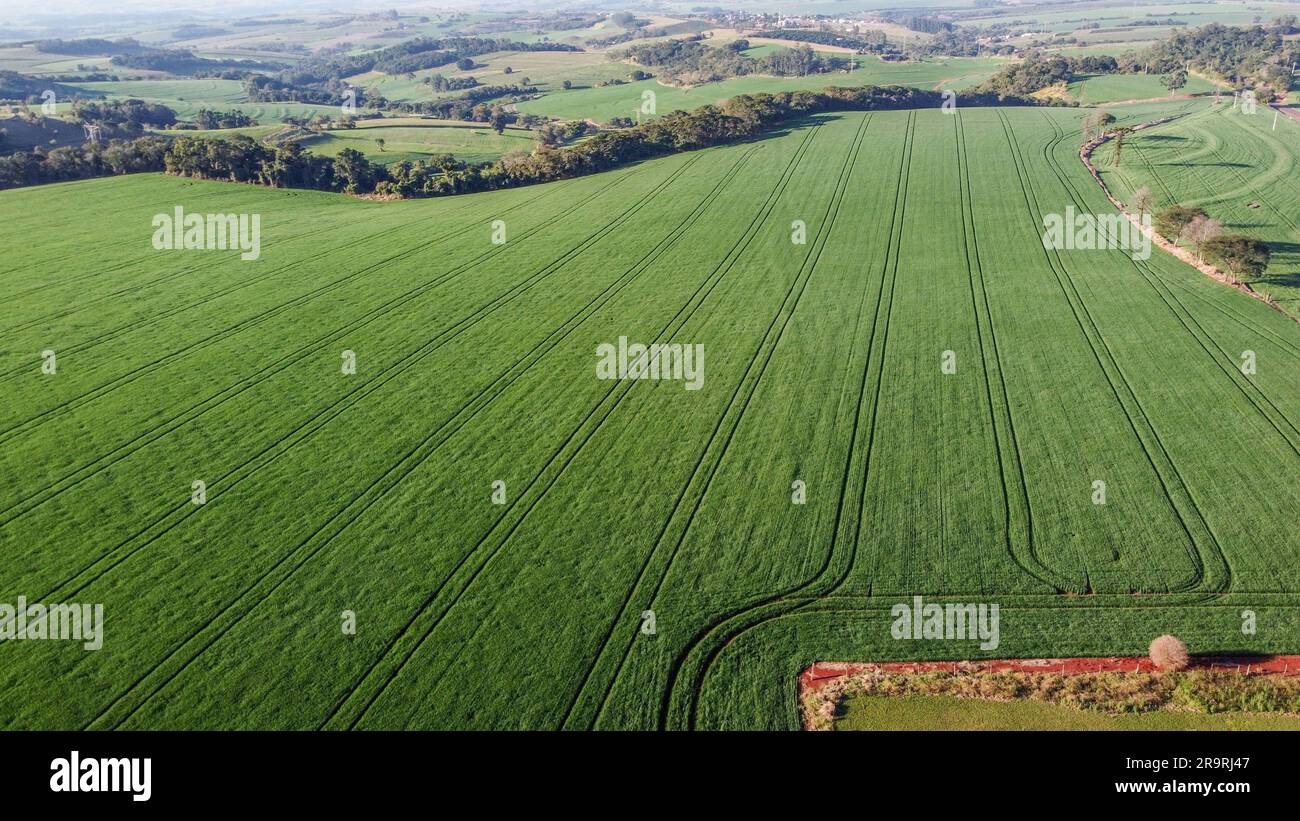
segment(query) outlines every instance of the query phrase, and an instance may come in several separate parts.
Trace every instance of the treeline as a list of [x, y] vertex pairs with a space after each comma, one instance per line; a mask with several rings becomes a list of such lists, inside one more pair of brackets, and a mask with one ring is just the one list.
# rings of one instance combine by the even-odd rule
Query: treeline
[[538, 93], [538, 89], [533, 86], [478, 86], [459, 96], [447, 100], [398, 102], [381, 99], [371, 99], [368, 104], [378, 109], [439, 118], [484, 123], [493, 122], [494, 118], [500, 119], [506, 124], [516, 121], [516, 114], [502, 111], [502, 105], [517, 101]]
[[266, 64], [253, 60], [213, 60], [196, 56], [193, 52], [187, 49], [148, 49], [143, 51], [121, 54], [114, 54], [110, 59], [111, 64], [127, 68], [166, 72], [176, 74], [193, 74], [200, 71], [211, 70], [228, 70], [232, 63], [249, 69], [264, 68]]
[[241, 110], [237, 109], [227, 112], [220, 112], [204, 109], [200, 109], [195, 116], [194, 126], [199, 129], [208, 130], [238, 128], [248, 127], [258, 125], [257, 120], [246, 114]]
[[796, 48], [782, 49], [761, 58], [748, 57], [737, 48], [717, 48], [705, 45], [697, 37], [634, 45], [611, 57], [631, 60], [638, 65], [657, 68], [661, 76], [675, 81], [696, 84], [752, 74], [766, 74], [780, 76], [800, 76], [845, 69], [851, 64], [847, 58], [821, 56], [806, 45]]
[[479, 81], [472, 76], [460, 78], [455, 77], [449, 78], [441, 74], [436, 74], [431, 77], [425, 77], [424, 83], [432, 87], [435, 92], [442, 93], [469, 89], [480, 85]]
[[908, 15], [895, 18], [896, 22], [910, 30], [924, 33], [935, 34], [951, 31], [955, 28], [951, 22], [935, 17], [916, 15]]
[[90, 123], [135, 131], [139, 131], [146, 127], [166, 128], [176, 123], [178, 119], [174, 110], [162, 104], [152, 103], [137, 99], [124, 100], [78, 100], [74, 102], [72, 112], [82, 123]]
[[11, 188], [87, 178], [151, 171], [164, 171], [164, 157], [169, 147], [168, 139], [160, 137], [142, 137], [134, 140], [114, 140], [106, 144], [88, 143], [81, 146], [57, 148], [48, 151], [40, 149], [0, 157], [0, 189]]
[[[1263, 241], [1246, 235], [1222, 233], [1222, 224], [1211, 218], [1203, 208], [1172, 205], [1158, 212], [1155, 217], [1154, 226], [1157, 232], [1172, 242], [1182, 242], [1195, 250], [1198, 259], [1206, 259], [1221, 269], [1225, 269], [1234, 277], [1257, 277], [1263, 274], [1271, 261], [1271, 248]], [[1135, 201], [1150, 200], [1150, 189], [1144, 188], [1135, 193]]]
[[254, 74], [246, 77], [244, 90], [250, 102], [295, 102], [326, 105], [339, 105], [351, 99], [358, 107], [366, 103], [364, 91], [360, 88], [353, 88], [341, 79], [332, 79], [306, 84], [294, 84], [261, 74]]
[[1119, 58], [1107, 55], [1090, 55], [1078, 57], [1044, 57], [1038, 52], [1031, 52], [1024, 61], [1007, 65], [982, 85], [979, 89], [1000, 93], [1020, 95], [1030, 94], [1058, 83], [1068, 83], [1080, 76], [1121, 73], [1135, 73], [1142, 70], [1143, 66], [1136, 56], [1129, 54]]
[[370, 71], [378, 71], [388, 74], [402, 74], [456, 63], [460, 60], [498, 51], [514, 51], [537, 52], [558, 51], [573, 52], [582, 50], [575, 46], [548, 42], [525, 43], [502, 38], [452, 37], [444, 38], [422, 37], [364, 54], [326, 53], [306, 60], [293, 69], [282, 73], [280, 80], [292, 85], [311, 85], [344, 78]]
[[[308, 156], [297, 145], [267, 146], [245, 137], [226, 141], [180, 138], [166, 156], [167, 172], [186, 176], [399, 197], [426, 197], [504, 189], [595, 173], [640, 160], [752, 138], [793, 119], [823, 112], [937, 107], [943, 102], [943, 92], [897, 86], [845, 88], [737, 96], [720, 106], [708, 106], [689, 112], [677, 112], [631, 128], [601, 133], [572, 146], [555, 149], [542, 148], [528, 156], [509, 156], [493, 163], [466, 165], [448, 157], [425, 161], [402, 161], [386, 167], [370, 163], [360, 153], [347, 148], [334, 159]], [[995, 95], [977, 95], [963, 98], [964, 105], [1026, 105], [1036, 101]]]
[[1231, 27], [1215, 23], [1190, 31], [1179, 31], [1138, 55], [1153, 73], [1164, 73], [1189, 64], [1198, 69], [1219, 76], [1243, 88], [1249, 83], [1264, 83], [1283, 92], [1290, 88], [1292, 66], [1300, 60], [1300, 41], [1286, 39], [1282, 36], [1292, 29], [1295, 17], [1289, 19], [1281, 18], [1272, 26]]
[[116, 40], [93, 38], [66, 40], [56, 38], [32, 41], [32, 45], [40, 52], [44, 53], [80, 56], [124, 54], [130, 54], [150, 50], [133, 38], [124, 38]]
[[[467, 165], [447, 156], [416, 162], [402, 161], [386, 167], [371, 162], [354, 149], [345, 149], [333, 158], [311, 155], [296, 143], [267, 145], [242, 135], [227, 140], [180, 137], [160, 145], [157, 137], [112, 145], [115, 159], [109, 163], [100, 147], [16, 155], [23, 158], [0, 168], [0, 186], [8, 187], [134, 170], [160, 170], [187, 177], [396, 197], [425, 197], [503, 189], [595, 173], [644, 159], [750, 139], [790, 121], [818, 113], [939, 107], [943, 101], [943, 92], [900, 86], [867, 87], [740, 95], [718, 106], [710, 105], [688, 112], [676, 112], [631, 128], [601, 133], [574, 145], [556, 149], [541, 147], [531, 155], [506, 157], [494, 163]], [[991, 94], [963, 96], [965, 106], [1038, 104], [1030, 99]], [[63, 151], [56, 162], [49, 159]]]
[[83, 93], [76, 89], [46, 80], [36, 80], [16, 71], [0, 70], [0, 100], [23, 102], [35, 99], [38, 103], [42, 94], [47, 90], [52, 90], [60, 97], [69, 96], [76, 93]]

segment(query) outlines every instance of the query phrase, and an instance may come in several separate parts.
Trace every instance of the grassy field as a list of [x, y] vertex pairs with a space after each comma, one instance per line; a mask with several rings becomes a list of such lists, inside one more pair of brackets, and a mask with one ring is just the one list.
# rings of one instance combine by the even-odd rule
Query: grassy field
[[[424, 159], [437, 154], [451, 153], [465, 162], [483, 162], [495, 160], [512, 151], [531, 151], [535, 144], [533, 132], [520, 128], [507, 128], [500, 136], [485, 124], [433, 122], [414, 118], [395, 118], [391, 120], [359, 121], [357, 129], [333, 130], [303, 143], [314, 153], [332, 157], [344, 148], [352, 148], [360, 151], [372, 160], [386, 164], [399, 161]], [[386, 143], [381, 151], [377, 139], [383, 139]]]
[[224, 111], [239, 109], [263, 123], [280, 122], [286, 117], [311, 117], [319, 113], [338, 118], [341, 114], [339, 107], [288, 102], [260, 103], [249, 102], [242, 82], [235, 80], [211, 79], [178, 79], [79, 83], [69, 85], [114, 99], [137, 98], [165, 105], [175, 110], [181, 120], [193, 119], [201, 109]]
[[1239, 713], [1215, 714], [1163, 711], [1138, 714], [1112, 714], [1084, 711], [1064, 706], [1033, 701], [1001, 702], [959, 698], [947, 696], [914, 695], [905, 697], [861, 696], [847, 699], [834, 725], [835, 730], [1049, 730], [1121, 731], [1146, 730], [1218, 731], [1245, 730], [1300, 730], [1300, 716]]
[[1217, 108], [1210, 99], [1199, 101], [1192, 115], [1173, 123], [1138, 133], [1125, 143], [1120, 168], [1115, 168], [1113, 151], [1106, 147], [1097, 152], [1098, 167], [1118, 197], [1125, 202], [1138, 187], [1149, 186], [1160, 207], [1176, 203], [1202, 207], [1231, 233], [1245, 233], [1270, 242], [1273, 254], [1269, 269], [1254, 286], [1271, 295], [1291, 313], [1300, 317], [1300, 122], [1279, 115], [1274, 129], [1274, 112], [1260, 105], [1253, 116], [1245, 114], [1226, 97]]
[[[1170, 91], [1161, 84], [1159, 75], [1136, 74], [1132, 75], [1115, 74], [1084, 77], [1068, 84], [1069, 95], [1084, 105], [1091, 105], [1130, 100], [1145, 100], [1169, 96]], [[1215, 87], [1211, 82], [1196, 76], [1189, 76], [1185, 87], [1178, 91], [1178, 95], [1213, 92]]]
[[1003, 63], [993, 58], [946, 58], [910, 63], [888, 63], [873, 57], [862, 57], [853, 72], [786, 78], [746, 76], [689, 88], [668, 87], [653, 79], [613, 86], [576, 89], [549, 94], [539, 99], [519, 104], [517, 108], [520, 112], [570, 119], [592, 119], [602, 123], [618, 116], [632, 116], [645, 91], [654, 91], [658, 115], [676, 110], [688, 110], [740, 94], [804, 89], [815, 90], [831, 85], [850, 86], [895, 84], [932, 88], [965, 88], [977, 84], [995, 73]]
[[[580, 87], [589, 86], [606, 79], [626, 79], [635, 68], [625, 63], [610, 60], [604, 52], [501, 52], [475, 57], [476, 68], [459, 70], [453, 65], [414, 72], [416, 78], [410, 79], [405, 75], [387, 75], [374, 73], [353, 78], [354, 82], [391, 100], [416, 101], [458, 96], [464, 92], [437, 93], [423, 82], [425, 78], [440, 74], [449, 78], [475, 77], [481, 84], [497, 86], [523, 84], [524, 77], [543, 91], [559, 92], [566, 79]], [[509, 74], [505, 73], [507, 66], [513, 71]]]
[[[652, 160], [606, 174], [485, 195], [391, 203], [144, 175], [0, 192], [0, 240], [24, 251], [5, 262], [0, 369], [11, 399], [0, 407], [0, 591], [36, 602], [103, 602], [106, 636], [97, 653], [61, 641], [0, 642], [0, 727], [797, 728], [796, 674], [814, 660], [972, 657], [974, 644], [895, 642], [889, 607], [908, 597], [1001, 603], [1001, 657], [1138, 654], [1157, 633], [1175, 632], [1195, 650], [1295, 651], [1300, 630], [1295, 512], [1300, 506], [1300, 326], [1166, 256], [1135, 262], [1125, 251], [1048, 251], [1041, 241], [1043, 214], [1110, 208], [1077, 159], [1078, 110], [965, 109], [820, 116], [767, 140]], [[150, 219], [178, 204], [190, 213], [260, 213], [262, 257], [242, 263], [234, 252], [154, 252]], [[620, 338], [705, 345], [704, 386], [596, 379], [594, 351]], [[1258, 372], [1247, 378], [1235, 367], [1243, 349], [1258, 353]], [[1241, 635], [1241, 608], [1257, 613], [1259, 634]], [[41, 374], [42, 350], [57, 351], [57, 375]], [[1146, 120], [1166, 107], [1129, 107], [1123, 116]], [[191, 503], [192, 481], [206, 481], [206, 505]], [[344, 350], [356, 352], [356, 375], [339, 372]], [[792, 220], [806, 222], [807, 244], [791, 242]], [[792, 482], [806, 482], [807, 504], [792, 504]], [[1092, 503], [1094, 480], [1107, 482], [1107, 504]], [[340, 630], [344, 610], [356, 614], [355, 636]], [[496, 220], [509, 229], [504, 245], [490, 241]], [[956, 373], [940, 371], [945, 350], [954, 352]]]

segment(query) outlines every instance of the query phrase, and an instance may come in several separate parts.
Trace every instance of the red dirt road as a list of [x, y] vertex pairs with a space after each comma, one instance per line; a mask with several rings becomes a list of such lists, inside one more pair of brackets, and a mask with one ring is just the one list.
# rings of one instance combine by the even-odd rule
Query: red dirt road
[[[1154, 672], [1156, 668], [1148, 657], [1105, 657], [1100, 658], [1028, 659], [1016, 660], [857, 663], [845, 662], [816, 662], [799, 676], [801, 691], [816, 690], [841, 677], [874, 668], [890, 673], [911, 674], [934, 672], [996, 672], [1049, 673]], [[1300, 675], [1300, 655], [1229, 657], [1197, 657], [1192, 659], [1189, 669], [1232, 671], [1248, 674]]]

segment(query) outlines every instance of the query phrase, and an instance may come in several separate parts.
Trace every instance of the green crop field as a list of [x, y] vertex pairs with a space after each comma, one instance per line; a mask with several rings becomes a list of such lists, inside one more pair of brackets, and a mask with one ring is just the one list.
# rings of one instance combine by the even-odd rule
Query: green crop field
[[615, 117], [633, 116], [647, 90], [656, 94], [656, 110], [659, 115], [676, 110], [689, 110], [740, 94], [800, 90], [818, 90], [829, 85], [850, 86], [895, 84], [931, 88], [960, 89], [976, 85], [996, 73], [1005, 62], [992, 58], [945, 58], [907, 63], [889, 63], [869, 56], [857, 58], [858, 68], [854, 71], [796, 77], [745, 76], [687, 88], [667, 86], [654, 79], [626, 83], [621, 85], [575, 89], [545, 95], [539, 99], [518, 104], [515, 108], [524, 113], [570, 119], [588, 119], [605, 122]]
[[242, 81], [211, 79], [181, 79], [177, 80], [151, 80], [94, 82], [69, 84], [74, 87], [113, 99], [137, 98], [164, 105], [174, 110], [180, 119], [191, 119], [202, 109], [221, 111], [240, 110], [262, 123], [279, 122], [287, 117], [310, 118], [318, 113], [337, 118], [341, 113], [338, 107], [290, 102], [249, 103]]
[[[423, 79], [440, 74], [449, 78], [475, 77], [482, 85], [504, 86], [522, 84], [525, 77], [530, 84], [544, 91], [559, 91], [566, 79], [579, 86], [589, 86], [604, 80], [627, 78], [635, 67], [625, 63], [610, 60], [605, 52], [502, 52], [478, 56], [474, 60], [476, 67], [459, 71], [454, 64], [416, 72], [413, 80], [404, 75], [388, 75], [373, 73], [352, 78], [353, 82], [391, 100], [406, 101], [430, 100], [458, 96], [465, 92], [436, 93]], [[508, 66], [511, 74], [504, 73]]]
[[[500, 136], [487, 125], [444, 121], [433, 121], [414, 118], [389, 119], [360, 121], [357, 128], [332, 130], [303, 143], [314, 153], [332, 157], [344, 148], [352, 148], [360, 151], [373, 161], [385, 163], [424, 159], [434, 155], [449, 153], [466, 162], [489, 162], [513, 151], [531, 151], [535, 144], [533, 132], [520, 128], [507, 128]], [[377, 142], [378, 138], [386, 141], [382, 149]]]
[[1210, 100], [1201, 100], [1190, 115], [1169, 124], [1136, 133], [1123, 147], [1120, 168], [1115, 168], [1113, 151], [1108, 147], [1097, 151], [1098, 167], [1119, 198], [1125, 202], [1138, 187], [1149, 186], [1159, 207], [1175, 204], [1202, 207], [1230, 233], [1247, 233], [1269, 242], [1273, 255], [1267, 272], [1251, 285], [1273, 296], [1288, 312], [1300, 317], [1300, 122], [1258, 105], [1253, 115], [1247, 114], [1227, 94], [1217, 106]]
[[[1111, 74], [1085, 77], [1070, 83], [1068, 87], [1069, 95], [1083, 104], [1090, 105], [1132, 100], [1146, 100], [1168, 96], [1171, 92], [1160, 83], [1160, 76], [1151, 74]], [[1215, 85], [1202, 77], [1188, 76], [1186, 85], [1176, 93], [1180, 95], [1209, 93], [1215, 90]]]
[[[0, 588], [36, 602], [102, 602], [104, 647], [91, 653], [67, 641], [0, 642], [0, 726], [11, 728], [797, 728], [796, 674], [814, 661], [1141, 654], [1156, 634], [1176, 633], [1194, 650], [1296, 651], [1300, 632], [1300, 324], [1160, 253], [1137, 261], [1125, 250], [1051, 250], [1041, 241], [1045, 214], [1113, 211], [1078, 159], [1079, 110], [961, 108], [817, 116], [766, 139], [638, 163], [609, 173], [502, 192], [396, 203], [142, 175], [0, 192], [0, 240], [22, 251], [4, 260], [0, 424]], [[890, 607], [920, 592], [930, 600], [999, 602], [1001, 646], [893, 640]], [[179, 205], [190, 213], [260, 214], [262, 253], [154, 251], [152, 218]], [[596, 350], [620, 339], [704, 346], [700, 390], [679, 381], [598, 379]], [[1125, 107], [1126, 123], [1201, 103]], [[1257, 614], [1259, 632], [1242, 635], [1242, 608]], [[1241, 352], [1254, 351], [1257, 371], [1240, 370]]]

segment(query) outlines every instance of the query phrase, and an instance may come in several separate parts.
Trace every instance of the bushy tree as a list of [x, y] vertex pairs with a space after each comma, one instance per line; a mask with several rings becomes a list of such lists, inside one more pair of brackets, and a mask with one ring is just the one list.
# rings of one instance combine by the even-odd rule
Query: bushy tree
[[1204, 245], [1205, 256], [1217, 265], [1226, 268], [1234, 276], [1257, 277], [1264, 273], [1271, 259], [1271, 249], [1267, 244], [1257, 239], [1242, 235], [1220, 235], [1207, 240]]
[[1158, 233], [1172, 241], [1178, 239], [1184, 228], [1196, 218], [1208, 216], [1204, 210], [1198, 207], [1186, 207], [1179, 205], [1172, 205], [1160, 211], [1155, 217], [1155, 227]]

